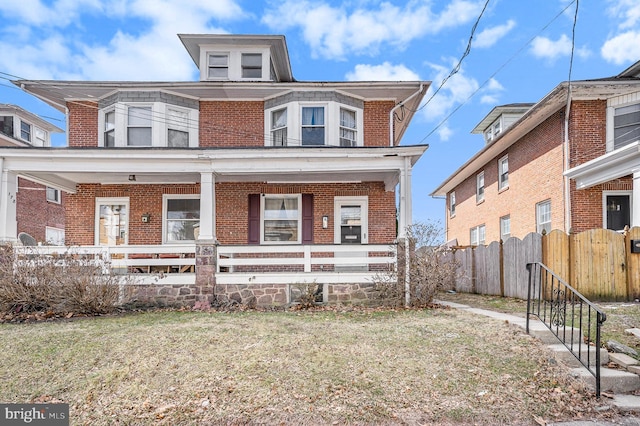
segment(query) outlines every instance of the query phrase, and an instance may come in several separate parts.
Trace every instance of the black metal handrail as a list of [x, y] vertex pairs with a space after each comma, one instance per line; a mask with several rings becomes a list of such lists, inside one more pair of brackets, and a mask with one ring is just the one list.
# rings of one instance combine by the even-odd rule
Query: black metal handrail
[[[602, 311], [570, 285], [557, 276], [543, 264], [539, 262], [526, 264], [529, 274], [526, 326], [528, 334], [530, 314], [539, 318], [545, 325], [595, 378], [596, 390], [596, 396], [600, 398], [600, 370], [601, 326], [606, 320], [606, 314]], [[595, 346], [595, 366], [591, 368], [592, 358], [589, 348], [593, 342]], [[576, 329], [581, 339], [574, 338]], [[583, 343], [587, 344], [585, 352]]]

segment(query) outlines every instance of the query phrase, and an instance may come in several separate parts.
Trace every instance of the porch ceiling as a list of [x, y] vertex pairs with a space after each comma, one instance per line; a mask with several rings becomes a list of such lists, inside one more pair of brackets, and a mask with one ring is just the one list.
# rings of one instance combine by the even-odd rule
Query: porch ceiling
[[568, 170], [564, 174], [571, 179], [576, 180], [576, 189], [584, 189], [616, 179], [621, 177], [640, 172], [640, 140], [608, 153], [590, 161]]

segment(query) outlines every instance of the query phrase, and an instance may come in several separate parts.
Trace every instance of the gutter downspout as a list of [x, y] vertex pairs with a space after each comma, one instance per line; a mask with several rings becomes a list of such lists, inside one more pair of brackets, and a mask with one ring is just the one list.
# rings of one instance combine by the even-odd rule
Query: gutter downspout
[[565, 231], [568, 235], [572, 227], [571, 220], [570, 179], [566, 176], [564, 174], [569, 168], [569, 128], [571, 105], [571, 83], [569, 81], [567, 91], [567, 104], [565, 109], [564, 142], [563, 153], [564, 159], [563, 170], [563, 177], [564, 183], [563, 187], [564, 197], [564, 221]]
[[404, 100], [400, 102], [395, 106], [392, 109], [389, 114], [389, 137], [390, 147], [394, 147], [394, 130], [393, 121], [394, 115], [397, 109], [403, 106], [408, 101], [420, 94], [421, 94], [424, 88], [424, 83], [421, 82], [418, 91], [417, 91]]

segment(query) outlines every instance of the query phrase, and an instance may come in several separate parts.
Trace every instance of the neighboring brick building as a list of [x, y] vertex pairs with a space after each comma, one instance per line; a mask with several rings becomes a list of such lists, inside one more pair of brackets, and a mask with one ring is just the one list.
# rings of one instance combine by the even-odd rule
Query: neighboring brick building
[[[251, 246], [250, 255], [274, 256], [279, 250], [292, 259], [301, 256], [305, 261], [287, 260], [307, 273], [289, 276], [287, 281], [350, 284], [365, 282], [363, 276], [330, 273], [350, 269], [347, 261], [330, 261], [342, 257], [372, 253], [365, 248], [388, 250], [411, 222], [411, 170], [428, 146], [400, 146], [401, 139], [430, 83], [424, 82], [299, 82], [293, 78], [284, 36], [179, 35], [201, 73], [199, 82], [86, 82], [16, 81], [23, 88], [68, 114], [68, 149], [34, 153], [16, 149], [4, 153], [8, 172], [17, 174], [26, 168], [45, 181], [49, 180], [66, 191], [66, 242], [71, 245], [196, 246], [196, 283], [218, 283], [217, 292], [231, 292], [220, 284], [260, 282], [270, 285], [284, 281], [282, 276], [262, 277], [219, 274], [249, 268], [247, 261], [233, 260], [248, 254], [245, 246]], [[373, 272], [374, 268], [358, 261], [355, 270]], [[0, 237], [14, 237], [14, 230], [0, 227]], [[276, 265], [262, 265], [260, 272], [277, 271]], [[328, 259], [325, 266], [312, 259], [315, 255]], [[233, 255], [219, 255], [232, 247], [239, 247]], [[268, 298], [255, 287], [249, 293]], [[220, 267], [219, 260], [238, 265]], [[322, 253], [310, 255], [322, 245]], [[281, 296], [271, 299], [283, 303]]]
[[[65, 221], [64, 202], [64, 194], [58, 189], [44, 185], [19, 176], [17, 180], [16, 207], [16, 228], [18, 233], [27, 233], [36, 239], [38, 243], [64, 244]], [[0, 104], [0, 146], [33, 148], [35, 147], [51, 147], [51, 133], [61, 133], [62, 129], [15, 105]]]
[[[485, 135], [486, 146], [469, 160], [432, 192], [431, 196], [446, 196], [446, 239], [458, 245], [485, 244], [512, 236], [521, 238], [531, 232], [549, 231], [553, 229], [576, 232], [594, 228], [622, 229], [626, 226], [640, 226], [640, 203], [640, 182], [634, 186], [634, 173], [640, 172], [640, 158], [637, 154], [640, 138], [640, 61], [615, 77], [562, 83], [536, 104], [513, 104], [495, 108], [473, 131]], [[566, 116], [567, 104], [570, 104], [568, 121]]]

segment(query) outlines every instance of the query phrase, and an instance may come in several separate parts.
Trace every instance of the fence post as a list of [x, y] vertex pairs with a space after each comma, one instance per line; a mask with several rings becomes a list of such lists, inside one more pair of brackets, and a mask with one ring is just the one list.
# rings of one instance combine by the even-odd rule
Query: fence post
[[503, 241], [504, 240], [500, 239], [499, 244], [499, 271], [500, 289], [500, 293], [501, 297], [505, 297], [505, 293], [504, 270], [504, 252]]

